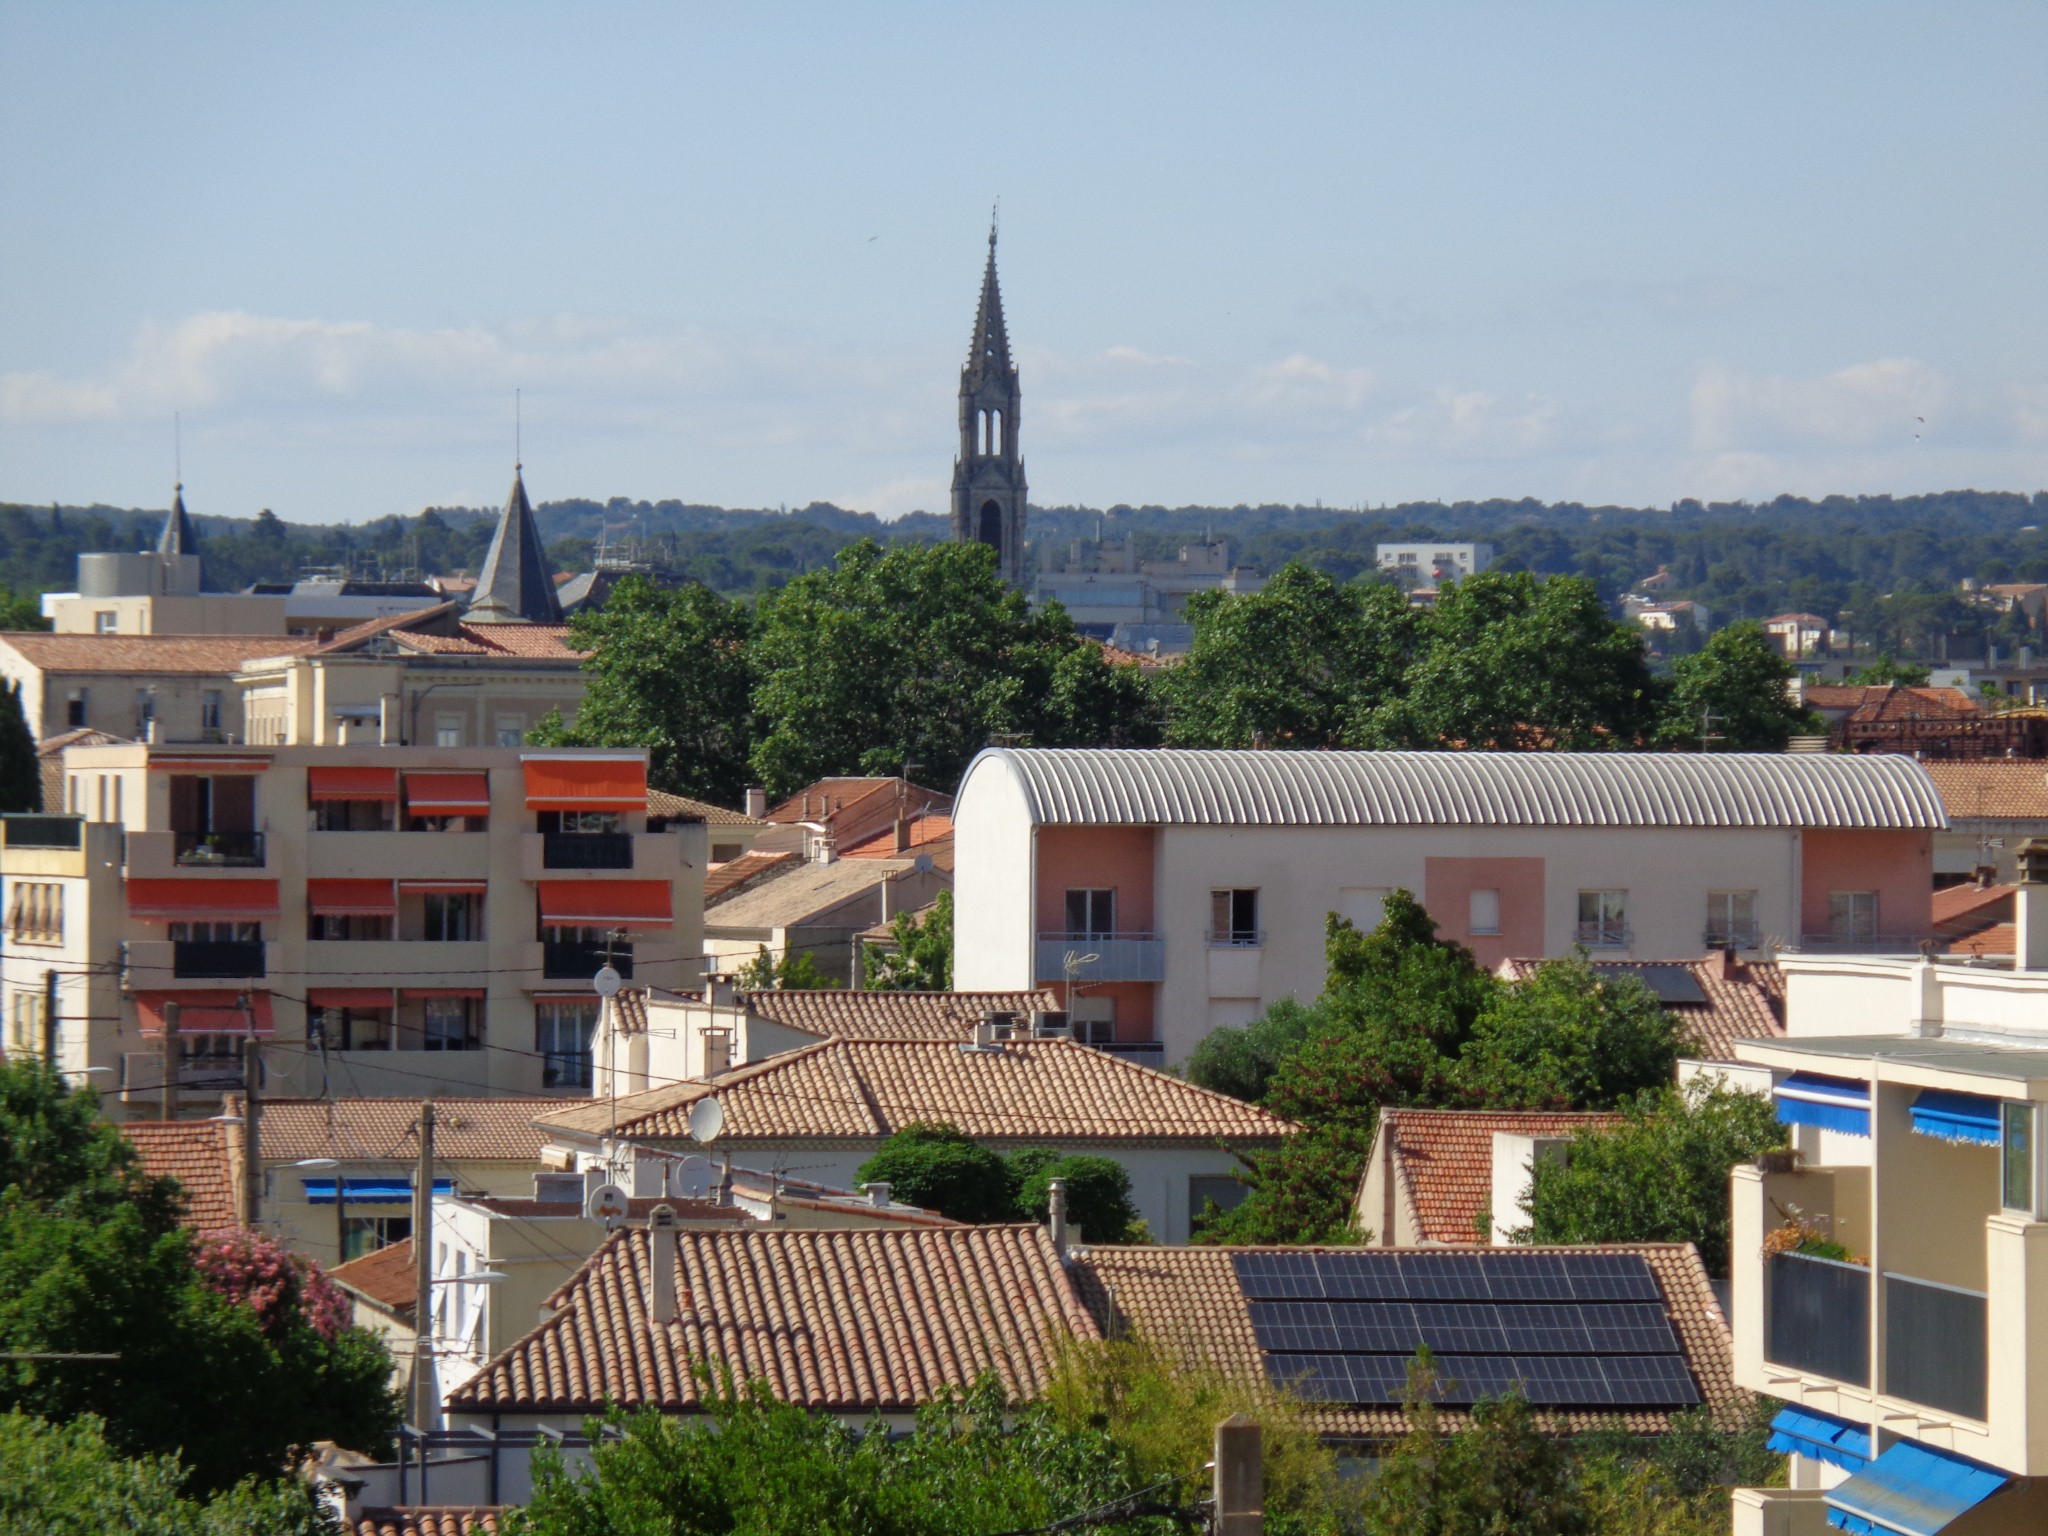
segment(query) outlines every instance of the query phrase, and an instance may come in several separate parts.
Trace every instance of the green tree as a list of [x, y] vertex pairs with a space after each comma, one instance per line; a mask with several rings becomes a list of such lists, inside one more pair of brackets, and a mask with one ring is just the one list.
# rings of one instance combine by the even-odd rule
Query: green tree
[[[1732, 751], [1782, 752], [1791, 734], [1818, 732], [1819, 721], [1793, 700], [1787, 688], [1796, 670], [1758, 624], [1744, 621], [1716, 632], [1699, 652], [1679, 658], [1672, 666], [1671, 686], [1662, 703], [1655, 741], [1667, 747]], [[1709, 733], [1721, 739], [1708, 742]]]
[[1526, 980], [1494, 990], [1476, 1019], [1459, 1065], [1459, 1076], [1482, 1101], [1505, 1108], [1606, 1109], [1671, 1080], [1681, 1049], [1679, 1024], [1640, 980], [1632, 976], [1602, 976], [1581, 953], [1542, 963]]
[[35, 743], [23, 707], [19, 683], [9, 683], [0, 699], [0, 812], [33, 812], [42, 810], [42, 781]]
[[1658, 689], [1645, 660], [1640, 631], [1610, 617], [1594, 583], [1583, 578], [1488, 571], [1445, 588], [1424, 624], [1420, 657], [1408, 671], [1406, 698], [1379, 712], [1371, 732], [1374, 745], [1505, 750], [1594, 750], [1632, 747], [1654, 723]]
[[984, 1223], [1008, 1221], [1014, 1218], [1016, 1194], [1010, 1170], [1001, 1156], [951, 1126], [942, 1124], [912, 1124], [891, 1135], [856, 1171], [859, 1182], [888, 1182], [892, 1197], [963, 1222]]
[[755, 957], [739, 971], [739, 985], [749, 990], [823, 990], [839, 987], [842, 983], [825, 975], [808, 949], [787, 949], [778, 961], [763, 944]]
[[953, 898], [950, 890], [942, 890], [926, 914], [900, 913], [890, 923], [896, 948], [887, 952], [874, 945], [863, 945], [864, 986], [870, 990], [923, 991], [951, 991], [953, 950]]
[[1694, 1083], [1683, 1093], [1668, 1087], [1643, 1094], [1624, 1109], [1625, 1119], [1614, 1127], [1581, 1130], [1572, 1138], [1564, 1161], [1538, 1163], [1530, 1197], [1528, 1239], [1538, 1243], [1681, 1241], [1695, 1243], [1711, 1275], [1727, 1275], [1729, 1259], [1728, 1177], [1734, 1166], [1786, 1145], [1786, 1129], [1777, 1122], [1771, 1101], [1759, 1094]]
[[0, 631], [47, 631], [51, 629], [51, 621], [42, 616], [38, 593], [19, 592], [0, 582]]
[[553, 710], [529, 735], [533, 744], [646, 747], [650, 753], [650, 783], [671, 792], [727, 804], [738, 804], [749, 781], [748, 755], [753, 745], [751, 693], [754, 685], [748, 646], [752, 615], [746, 607], [694, 584], [668, 591], [639, 576], [628, 576], [599, 610], [577, 613], [570, 624], [576, 643], [589, 651], [587, 694], [572, 726]]
[[1931, 679], [1931, 669], [1924, 665], [1897, 661], [1889, 654], [1884, 654], [1871, 663], [1844, 676], [1843, 684], [1858, 686], [1926, 686]]
[[1170, 706], [1169, 741], [1176, 746], [1329, 748], [1364, 745], [1373, 712], [1401, 695], [1416, 636], [1416, 619], [1399, 587], [1374, 579], [1343, 585], [1300, 562], [1290, 562], [1256, 593], [1205, 592], [1193, 596], [1186, 607], [1195, 635], [1188, 657], [1165, 674], [1161, 684]]
[[0, 1061], [0, 1193], [0, 1198], [35, 1209], [97, 1222], [125, 1208], [136, 1212], [143, 1232], [153, 1237], [173, 1232], [184, 1204], [184, 1193], [174, 1180], [147, 1175], [132, 1143], [101, 1115], [95, 1093], [68, 1087], [60, 1075], [47, 1071], [33, 1057]]
[[1068, 1218], [1088, 1242], [1107, 1245], [1131, 1241], [1141, 1225], [1127, 1170], [1113, 1159], [1089, 1155], [1061, 1155], [1046, 1149], [1021, 1149], [1006, 1158], [1013, 1182], [1013, 1218], [1041, 1223], [1049, 1218], [1049, 1191], [1052, 1180], [1063, 1180]]
[[118, 1531], [127, 1536], [342, 1536], [340, 1528], [304, 1481], [249, 1479], [204, 1501], [184, 1496], [187, 1471], [174, 1455], [122, 1458], [108, 1445], [101, 1421], [89, 1414], [59, 1425], [17, 1411], [0, 1415], [0, 1536], [99, 1536]]
[[1196, 1085], [1252, 1103], [1262, 1103], [1283, 1058], [1306, 1039], [1322, 1020], [1317, 1009], [1290, 996], [1272, 1002], [1259, 1017], [1244, 1027], [1223, 1027], [1213, 1030], [1198, 1043], [1184, 1067], [1186, 1078]]
[[1356, 1207], [1359, 1184], [1371, 1148], [1371, 1135], [1348, 1124], [1309, 1126], [1272, 1149], [1239, 1154], [1248, 1194], [1235, 1208], [1225, 1213], [1213, 1204], [1195, 1215], [1195, 1242], [1218, 1244], [1342, 1244], [1366, 1241], [1370, 1233], [1360, 1225]]

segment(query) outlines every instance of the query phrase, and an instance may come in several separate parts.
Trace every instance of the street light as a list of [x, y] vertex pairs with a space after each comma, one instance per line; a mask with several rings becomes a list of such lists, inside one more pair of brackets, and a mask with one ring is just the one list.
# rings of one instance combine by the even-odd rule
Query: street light
[[336, 1216], [335, 1221], [335, 1232], [337, 1243], [336, 1267], [347, 1262], [344, 1181], [339, 1160], [329, 1157], [314, 1157], [297, 1160], [292, 1166], [304, 1170], [334, 1170]]

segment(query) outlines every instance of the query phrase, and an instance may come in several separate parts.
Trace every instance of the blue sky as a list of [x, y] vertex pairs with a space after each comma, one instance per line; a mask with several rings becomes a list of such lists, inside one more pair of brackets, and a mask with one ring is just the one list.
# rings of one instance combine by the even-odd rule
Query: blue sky
[[524, 389], [527, 479], [535, 497], [624, 495], [756, 506], [824, 499], [885, 514], [944, 506], [954, 410], [991, 200], [1002, 198], [1002, 279], [1026, 397], [1020, 436], [1039, 503], [1315, 501], [1343, 504], [1500, 495], [1660, 504], [1681, 497], [2048, 487], [2048, 6], [1982, 4], [998, 5], [55, 4], [0, 0], [0, 499], [162, 505], [172, 473], [172, 412], [182, 412], [188, 497], [196, 511], [342, 521], [502, 498], [510, 467], [512, 390]]

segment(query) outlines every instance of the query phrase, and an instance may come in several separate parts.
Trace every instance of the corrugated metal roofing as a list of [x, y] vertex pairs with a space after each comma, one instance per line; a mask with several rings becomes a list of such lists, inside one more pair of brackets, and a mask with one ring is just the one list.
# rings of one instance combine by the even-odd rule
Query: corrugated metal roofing
[[1002, 767], [1018, 779], [1036, 825], [1412, 825], [1920, 829], [1946, 829], [1948, 820], [1931, 779], [1915, 759], [1895, 754], [1863, 756], [1744, 754], [1200, 751], [1186, 750], [992, 749], [979, 754], [963, 778]]

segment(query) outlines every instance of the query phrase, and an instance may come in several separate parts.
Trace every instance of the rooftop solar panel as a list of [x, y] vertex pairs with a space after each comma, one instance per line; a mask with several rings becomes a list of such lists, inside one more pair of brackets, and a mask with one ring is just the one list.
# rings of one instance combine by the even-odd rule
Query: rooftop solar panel
[[1613, 976], [1632, 976], [1641, 981], [1662, 1004], [1679, 1006], [1704, 1006], [1708, 999], [1697, 977], [1689, 966], [1680, 963], [1652, 964], [1600, 966], [1601, 974]]

